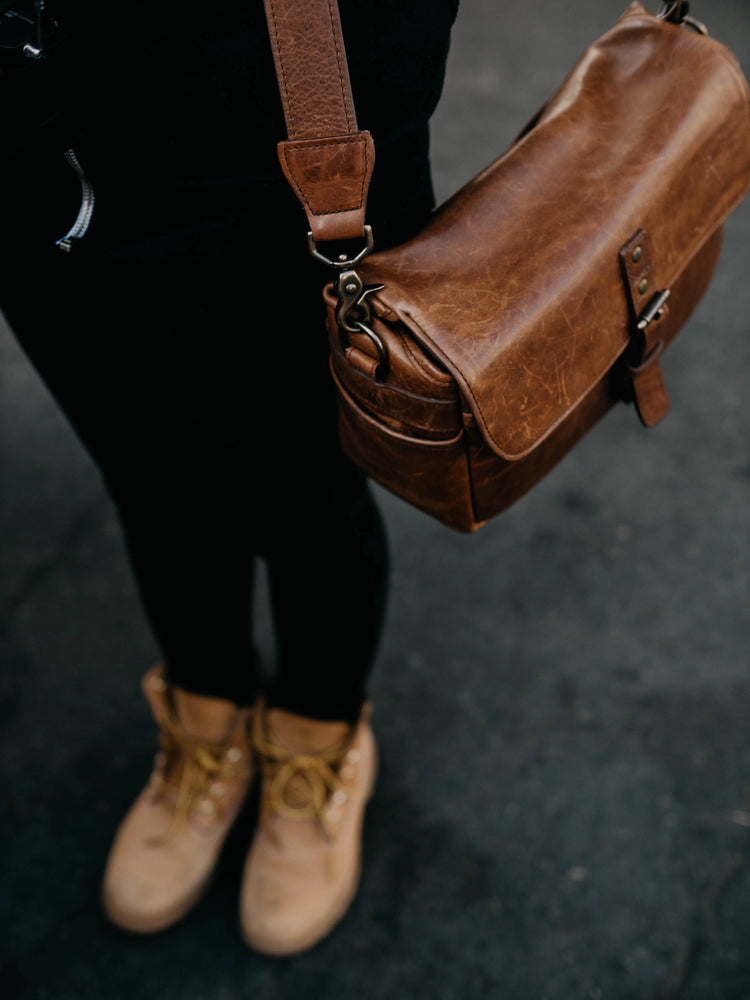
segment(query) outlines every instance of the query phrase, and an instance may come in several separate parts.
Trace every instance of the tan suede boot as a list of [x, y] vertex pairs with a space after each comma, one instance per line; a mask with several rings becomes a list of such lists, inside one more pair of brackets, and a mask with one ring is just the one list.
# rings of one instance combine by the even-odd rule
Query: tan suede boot
[[199, 899], [208, 884], [222, 846], [248, 792], [252, 776], [252, 754], [249, 741], [250, 711], [222, 699], [194, 695], [166, 684], [162, 667], [157, 666], [144, 675], [143, 689], [159, 728], [161, 745], [150, 781], [131, 807], [118, 830], [107, 861], [102, 890], [104, 913], [117, 925], [136, 934], [160, 931], [183, 917]]
[[372, 794], [377, 768], [376, 742], [368, 720], [371, 708], [367, 705], [356, 727], [339, 722], [320, 722], [281, 710], [257, 708], [254, 721], [254, 747], [262, 767], [261, 807], [259, 825], [246, 862], [240, 901], [240, 921], [243, 937], [253, 950], [278, 957], [305, 951], [325, 936], [346, 912], [356, 892], [360, 878], [362, 828], [366, 804]]

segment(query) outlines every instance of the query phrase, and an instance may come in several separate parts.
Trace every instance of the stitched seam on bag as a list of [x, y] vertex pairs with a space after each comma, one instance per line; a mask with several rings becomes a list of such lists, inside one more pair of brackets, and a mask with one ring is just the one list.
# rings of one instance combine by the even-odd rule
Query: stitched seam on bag
[[[273, 0], [269, 0], [274, 30], [275, 43], [280, 64], [284, 95], [284, 102], [288, 113], [287, 117], [290, 136], [293, 140], [296, 133], [296, 127], [293, 120], [292, 102], [286, 76], [283, 53], [278, 28], [278, 23], [275, 6]], [[345, 84], [344, 64], [339, 46], [332, 6], [332, 0], [328, 0], [328, 10], [332, 36], [338, 70], [339, 84], [344, 115], [348, 129], [353, 131], [354, 125], [350, 113]]]
[[[423, 403], [428, 407], [441, 406], [456, 408], [460, 407], [458, 399], [435, 399], [434, 397], [424, 396], [406, 389], [397, 389], [393, 386], [392, 390], [397, 397], [404, 396], [418, 403]], [[355, 378], [362, 379], [374, 387], [380, 386], [383, 384], [363, 373], [359, 372], [355, 370]], [[346, 364], [346, 360], [342, 363]]]
[[397, 438], [416, 448], [426, 447], [430, 449], [445, 448], [455, 445], [465, 433], [462, 427], [457, 434], [450, 438], [425, 439], [413, 437], [407, 434], [392, 429], [372, 415], [366, 407], [360, 405], [341, 381], [336, 372], [332, 371], [332, 376], [345, 404], [357, 415], [373, 426], [374, 430], [382, 437], [389, 438]]
[[283, 88], [283, 97], [285, 108], [287, 112], [287, 119], [290, 138], [294, 138], [296, 131], [293, 119], [292, 107], [289, 94], [289, 89], [286, 80], [286, 74], [282, 49], [279, 38], [278, 25], [275, 7], [273, 0], [270, 0], [270, 6], [274, 30], [275, 45], [280, 69]]
[[343, 106], [348, 128], [352, 130], [352, 123], [349, 112], [348, 103], [346, 97], [344, 79], [344, 71], [342, 65], [342, 55], [339, 49], [338, 39], [335, 24], [332, 0], [329, 0], [328, 5], [331, 28], [339, 72], [339, 81]]
[[404, 429], [399, 432], [409, 436], [406, 427], [429, 434], [434, 434], [435, 438], [426, 438], [426, 440], [442, 441], [447, 440], [444, 436], [445, 432], [442, 428], [433, 426], [427, 422], [414, 419], [402, 419], [391, 415], [388, 410], [379, 406], [370, 400], [364, 402], [352, 397], [359, 407], [369, 413], [372, 418], [380, 421], [387, 430], [392, 431], [387, 422], [390, 417], [403, 425]]
[[283, 154], [289, 173], [293, 180], [295, 189], [300, 199], [305, 205], [313, 216], [324, 216], [359, 210], [363, 207], [367, 179], [369, 171], [369, 147], [365, 137], [357, 136], [352, 138], [323, 140], [312, 140], [308, 142], [299, 142], [294, 148], [299, 149], [324, 149], [333, 145], [364, 144], [364, 170], [361, 183], [359, 201], [351, 206], [327, 211], [313, 211], [305, 194], [290, 163], [288, 155], [291, 150], [288, 145], [283, 145]]
[[[468, 487], [468, 500], [472, 518], [478, 528], [485, 521], [479, 522], [478, 516], [476, 490], [473, 472], [477, 466], [471, 460], [470, 456], [471, 452], [471, 439], [467, 433], [464, 451], [466, 472], [466, 476]], [[464, 433], [466, 434], [465, 426]]]
[[[354, 398], [355, 391], [363, 397], [372, 389], [376, 389], [383, 384], [350, 366], [343, 354], [337, 352], [331, 355], [332, 371]], [[460, 399], [436, 399], [431, 396], [423, 396], [408, 389], [400, 389], [386, 386], [392, 391], [386, 394], [385, 400], [381, 403], [368, 397], [366, 401], [368, 406], [387, 414], [385, 409], [390, 403], [394, 396], [398, 399], [403, 396], [419, 404], [424, 404], [424, 409], [430, 409], [441, 406], [446, 406], [460, 413]], [[415, 419], [403, 423], [411, 423], [416, 427], [422, 427], [426, 430], [434, 430], [430, 425], [423, 421]], [[346, 376], [351, 371], [354, 376], [354, 385], [349, 389]], [[340, 366], [345, 368], [346, 374], [340, 373], [336, 370]], [[451, 378], [451, 382], [455, 383], [455, 379]]]

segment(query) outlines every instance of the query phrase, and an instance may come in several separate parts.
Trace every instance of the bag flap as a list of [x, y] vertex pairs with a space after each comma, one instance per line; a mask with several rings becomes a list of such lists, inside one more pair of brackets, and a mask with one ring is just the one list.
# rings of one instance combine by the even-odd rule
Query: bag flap
[[746, 83], [731, 52], [713, 39], [661, 21], [634, 2], [611, 31], [589, 47], [527, 135], [438, 209], [427, 228], [408, 244], [367, 257], [359, 269], [366, 283], [386, 285], [372, 300], [378, 311], [399, 317], [456, 378], [490, 447], [503, 458], [519, 459], [547, 437], [609, 369], [629, 343], [630, 318], [617, 252], [639, 228], [650, 236], [656, 288], [667, 289], [745, 195], [750, 182], [750, 100]]

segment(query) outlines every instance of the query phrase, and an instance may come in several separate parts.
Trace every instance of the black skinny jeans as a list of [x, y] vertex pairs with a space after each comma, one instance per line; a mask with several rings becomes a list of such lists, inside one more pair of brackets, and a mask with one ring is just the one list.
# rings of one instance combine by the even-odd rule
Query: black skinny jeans
[[[268, 566], [277, 644], [272, 702], [315, 718], [353, 718], [359, 710], [382, 625], [387, 585], [387, 552], [383, 527], [364, 478], [339, 451], [320, 292], [328, 273], [305, 253], [306, 221], [279, 169], [274, 150], [285, 129], [262, 5], [224, 0], [209, 12], [201, 2], [135, 4], [115, 34], [102, 45], [100, 5], [81, 0], [61, 12], [70, 47], [70, 90], [54, 73], [5, 79], [22, 133], [5, 157], [3, 225], [8, 257], [0, 270], [0, 305], [25, 350], [96, 462], [119, 512], [137, 583], [172, 680], [189, 690], [249, 702], [260, 682], [249, 613], [255, 563], [262, 558]], [[428, 156], [428, 123], [441, 89], [456, 0], [389, 2], [342, 0], [342, 18], [358, 113], [375, 138], [378, 153], [367, 207], [378, 249], [402, 242], [423, 224], [433, 205]], [[76, 216], [79, 181], [61, 163], [61, 151], [72, 143], [98, 194], [91, 232], [68, 257], [53, 246]]]
[[260, 678], [254, 652], [250, 610], [255, 562], [261, 557], [267, 564], [278, 656], [269, 701], [286, 709], [316, 718], [353, 719], [358, 715], [381, 629], [387, 586], [387, 549], [383, 525], [365, 480], [339, 450], [319, 295], [325, 274], [306, 260], [285, 276], [277, 295], [277, 269], [233, 257], [108, 259], [44, 250], [8, 266], [0, 280], [0, 303], [13, 330], [97, 464], [119, 512], [135, 577], [172, 681], [191, 691], [247, 703], [258, 693]]

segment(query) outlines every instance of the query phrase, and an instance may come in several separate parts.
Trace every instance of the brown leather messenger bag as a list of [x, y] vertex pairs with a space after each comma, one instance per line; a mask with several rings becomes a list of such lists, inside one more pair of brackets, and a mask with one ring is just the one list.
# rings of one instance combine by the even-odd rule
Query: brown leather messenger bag
[[[687, 320], [708, 287], [720, 250], [722, 225], [750, 187], [750, 95], [734, 55], [689, 14], [686, 2], [667, 2], [656, 16], [633, 2], [610, 31], [589, 46], [561, 86], [511, 148], [443, 204], [416, 238], [394, 249], [373, 253], [373, 236], [365, 221], [367, 189], [375, 158], [372, 137], [357, 126], [335, 0], [266, 0], [266, 8], [289, 137], [279, 144], [280, 165], [307, 213], [310, 251], [330, 264], [335, 275], [326, 292], [331, 369], [338, 395], [340, 436], [345, 450], [376, 482], [453, 528], [470, 532], [526, 494], [618, 400], [631, 401], [645, 426], [656, 424], [670, 406], [659, 365], [660, 355]], [[361, 251], [329, 260], [326, 245], [360, 239]]]

